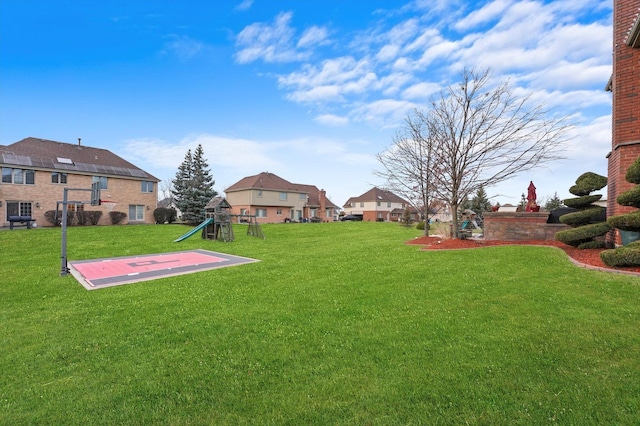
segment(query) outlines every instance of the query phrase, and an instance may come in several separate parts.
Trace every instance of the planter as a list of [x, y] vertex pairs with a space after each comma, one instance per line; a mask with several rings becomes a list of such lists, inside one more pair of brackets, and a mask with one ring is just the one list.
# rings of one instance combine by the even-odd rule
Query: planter
[[632, 231], [619, 230], [622, 242], [622, 245], [625, 246], [637, 240], [640, 240], [640, 232]]

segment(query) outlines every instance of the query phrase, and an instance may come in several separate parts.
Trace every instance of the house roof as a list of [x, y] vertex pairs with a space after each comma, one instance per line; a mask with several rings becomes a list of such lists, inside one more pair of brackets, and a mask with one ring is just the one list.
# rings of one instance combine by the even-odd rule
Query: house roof
[[105, 149], [91, 147], [79, 144], [72, 144], [29, 137], [22, 140], [0, 148], [0, 163], [10, 165], [81, 173], [123, 177], [134, 179], [160, 181], [157, 178], [109, 151]]
[[401, 203], [408, 204], [408, 202], [390, 191], [381, 189], [374, 186], [373, 188], [361, 195], [357, 197], [352, 197], [345, 203], [344, 207], [348, 207], [351, 203], [362, 202], [371, 202], [376, 201], [384, 202]]
[[[308, 205], [315, 206], [320, 204], [319, 200], [321, 191], [314, 185], [298, 184], [290, 182], [270, 172], [263, 172], [256, 175], [246, 177], [225, 189], [224, 192], [228, 193], [252, 189], [256, 189], [286, 192], [295, 192], [307, 194], [309, 198]], [[328, 207], [338, 207], [327, 198], [325, 205]]]
[[627, 37], [626, 42], [627, 45], [633, 48], [640, 48], [640, 7], [635, 16], [634, 22], [632, 24]]

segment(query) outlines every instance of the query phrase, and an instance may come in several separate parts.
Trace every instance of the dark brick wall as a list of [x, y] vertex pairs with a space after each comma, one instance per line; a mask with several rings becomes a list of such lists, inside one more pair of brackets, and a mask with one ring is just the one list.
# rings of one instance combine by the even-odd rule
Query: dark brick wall
[[569, 226], [562, 224], [550, 224], [546, 223], [550, 212], [484, 212], [484, 239], [489, 240], [524, 241], [525, 240], [555, 240], [555, 233], [562, 230], [569, 229]]

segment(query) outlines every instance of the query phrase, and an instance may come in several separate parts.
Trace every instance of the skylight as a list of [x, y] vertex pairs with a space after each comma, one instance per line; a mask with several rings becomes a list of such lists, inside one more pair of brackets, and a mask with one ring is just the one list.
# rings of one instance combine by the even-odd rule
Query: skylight
[[68, 158], [61, 157], [57, 157], [57, 161], [60, 163], [64, 164], [68, 164], [72, 165], [74, 164], [72, 160]]

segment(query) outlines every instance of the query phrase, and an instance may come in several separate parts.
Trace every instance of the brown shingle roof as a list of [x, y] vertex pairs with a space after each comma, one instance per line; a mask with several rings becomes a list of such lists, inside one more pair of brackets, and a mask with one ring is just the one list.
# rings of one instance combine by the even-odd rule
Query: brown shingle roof
[[390, 191], [385, 190], [375, 187], [361, 195], [357, 197], [352, 197], [345, 203], [344, 207], [348, 207], [351, 203], [362, 202], [370, 202], [375, 201], [386, 202], [401, 203], [408, 204], [408, 202]]
[[[316, 186], [310, 185], [292, 183], [270, 172], [263, 172], [256, 175], [246, 177], [225, 189], [226, 193], [252, 189], [259, 189], [275, 191], [304, 193], [309, 196], [308, 205], [313, 206], [320, 205], [319, 199], [320, 191]], [[327, 199], [326, 206], [335, 208], [337, 206]]]
[[91, 147], [83, 145], [66, 143], [29, 137], [10, 145], [0, 148], [0, 162], [4, 164], [24, 166], [47, 169], [51, 169], [88, 174], [108, 175], [139, 179], [160, 181], [155, 177], [120, 157], [105, 149]]

